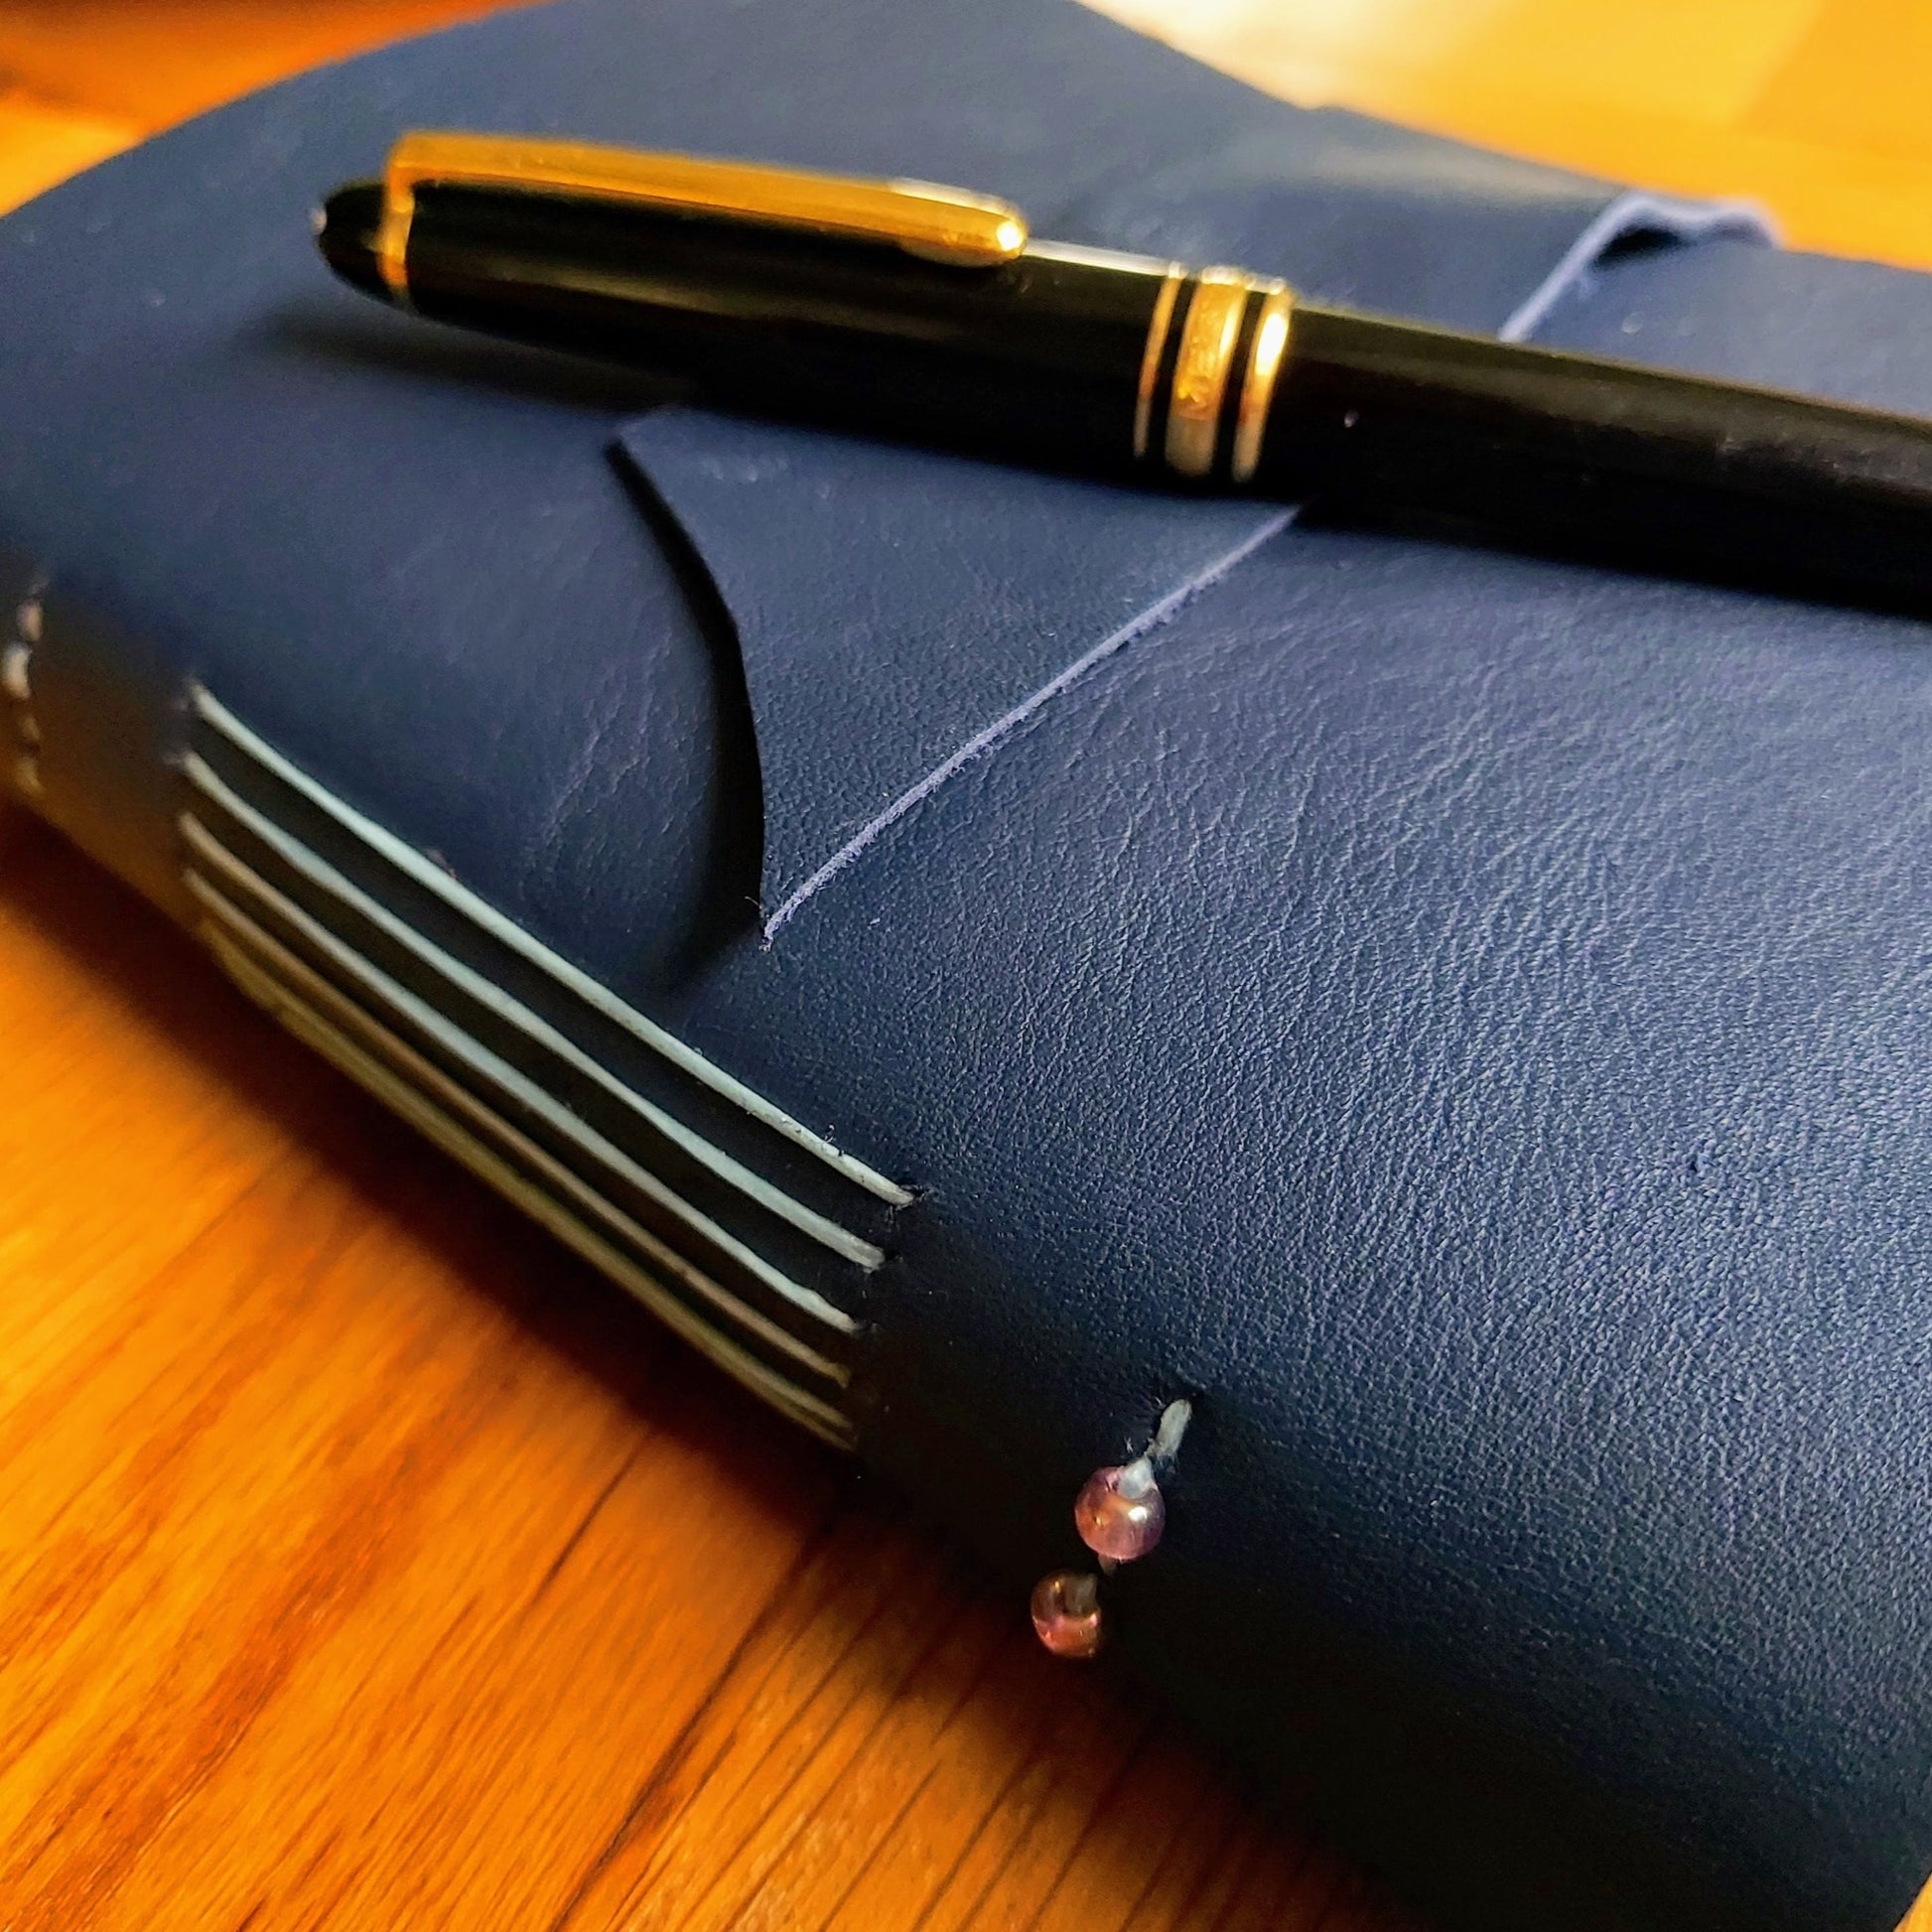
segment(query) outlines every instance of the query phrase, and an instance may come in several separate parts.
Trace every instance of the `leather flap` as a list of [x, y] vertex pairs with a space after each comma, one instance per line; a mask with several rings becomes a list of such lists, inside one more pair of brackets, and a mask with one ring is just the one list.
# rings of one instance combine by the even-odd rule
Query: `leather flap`
[[765, 807], [760, 903], [767, 937], [890, 825], [967, 760], [989, 751], [1091, 665], [1146, 632], [1287, 520], [1280, 507], [1235, 501], [1192, 502], [673, 407], [628, 425], [621, 446], [664, 499], [703, 559], [736, 625], [756, 728]]
[[[1280, 505], [1188, 500], [677, 407], [630, 421], [619, 449], [683, 528], [736, 625], [759, 747], [765, 816], [759, 900], [765, 937], [962, 764], [987, 753], [1104, 657], [1146, 634], [1289, 520]], [[1761, 228], [1747, 211], [1627, 195], [1340, 115], [1284, 113], [1262, 133], [1241, 133], [1200, 157], [1087, 192], [1055, 227], [1083, 238], [1282, 270], [1305, 292], [1506, 334], [1528, 330], [1612, 242], [1636, 232], [1679, 238]]]

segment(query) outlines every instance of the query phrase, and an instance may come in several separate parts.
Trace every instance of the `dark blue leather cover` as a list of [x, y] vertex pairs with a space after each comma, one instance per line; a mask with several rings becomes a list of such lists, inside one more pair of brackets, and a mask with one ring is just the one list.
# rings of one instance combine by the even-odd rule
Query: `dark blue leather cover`
[[[1931, 1369], [1926, 631], [1915, 622], [1151, 498], [646, 405], [641, 385], [389, 319], [329, 284], [310, 252], [307, 207], [414, 122], [520, 126], [961, 181], [1020, 199], [1045, 233], [1235, 260], [1402, 311], [1932, 408], [1932, 286], [1722, 239], [1593, 260], [1619, 227], [1710, 225], [1574, 178], [1261, 98], [1058, 3], [579, 1], [444, 36], [275, 89], [94, 172], [0, 226], [0, 537], [39, 616], [31, 660], [47, 810], [191, 923], [207, 913], [186, 876], [245, 860], [327, 1008], [325, 900], [394, 1016], [437, 975], [547, 1173], [625, 1151], [613, 1088], [731, 1257], [782, 1361], [798, 1309], [846, 1317], [810, 1368], [873, 1461], [974, 1536], [1017, 1587], [1074, 1553], [1068, 1505], [1087, 1471], [1141, 1444], [1172, 1397], [1194, 1399], [1161, 1551], [1112, 1585], [1121, 1651], [1208, 1723], [1296, 1782], [1377, 1858], [1468, 1926], [1887, 1932], [1932, 1862], [1923, 1403]], [[731, 1192], [752, 1166], [784, 1190], [788, 1222]], [[543, 1039], [567, 1106], [534, 1091]]]
[[985, 756], [1097, 662], [1157, 627], [1289, 521], [1280, 504], [1189, 501], [873, 443], [667, 406], [625, 427], [622, 449], [669, 504], [730, 612], [754, 719], [764, 802], [761, 921], [767, 937], [967, 760]]

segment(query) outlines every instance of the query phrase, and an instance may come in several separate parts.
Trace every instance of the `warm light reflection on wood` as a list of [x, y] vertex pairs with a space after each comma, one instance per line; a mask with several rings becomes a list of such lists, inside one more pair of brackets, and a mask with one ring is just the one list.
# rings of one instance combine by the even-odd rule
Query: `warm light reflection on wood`
[[1621, 181], [1677, 192], [1753, 197], [1769, 207], [1794, 244], [1932, 267], [1932, 9], [1844, 0], [1632, 0], [1618, 6], [1603, 0], [1094, 0], [1105, 11], [1253, 82], [1302, 101], [1349, 105]]

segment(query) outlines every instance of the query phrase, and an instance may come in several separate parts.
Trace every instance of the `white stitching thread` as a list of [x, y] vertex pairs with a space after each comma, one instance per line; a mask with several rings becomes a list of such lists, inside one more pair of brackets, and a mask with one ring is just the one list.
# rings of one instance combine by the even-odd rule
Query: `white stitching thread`
[[442, 1110], [462, 1113], [545, 1180], [554, 1191], [568, 1196], [729, 1320], [829, 1381], [847, 1384], [851, 1372], [735, 1296], [657, 1238], [542, 1147], [515, 1128], [483, 1099], [417, 1051], [297, 957], [233, 903], [191, 871], [184, 878], [208, 914], [201, 929], [204, 941], [250, 996], [259, 998], [260, 989], [244, 980], [244, 969], [318, 1027], [326, 1027]]
[[205, 689], [197, 685], [191, 694], [199, 717], [219, 735], [327, 814], [346, 831], [412, 879], [698, 1081], [895, 1208], [911, 1204], [914, 1193], [812, 1131], [620, 999], [605, 986], [536, 939], [485, 900], [455, 881], [407, 844], [343, 801], [245, 726]]
[[[179, 828], [194, 854], [368, 987], [387, 1006], [403, 1014], [461, 1057], [499, 1091], [509, 1093], [604, 1166], [658, 1203], [795, 1307], [845, 1333], [856, 1331], [856, 1319], [812, 1290], [793, 1281], [558, 1103], [547, 1091], [507, 1064], [326, 928], [228, 851], [191, 815], [183, 815]], [[188, 885], [208, 890], [191, 870]]]
[[18, 750], [11, 766], [14, 785], [26, 800], [37, 804], [45, 797], [40, 756], [42, 733], [33, 706], [32, 657], [44, 634], [44, 609], [37, 591], [20, 604], [15, 613], [15, 636], [0, 654], [0, 701], [10, 708]]
[[442, 977], [621, 1102], [661, 1136], [730, 1186], [842, 1257], [871, 1272], [884, 1263], [884, 1251], [799, 1202], [645, 1100], [541, 1018], [369, 897], [306, 846], [236, 795], [199, 757], [190, 754], [183, 768], [193, 786], [267, 845], [299, 873], [383, 931]]
[[[780, 1412], [837, 1448], [853, 1448], [852, 1424], [840, 1411], [781, 1376], [714, 1328], [664, 1291], [661, 1285], [548, 1194], [528, 1181], [495, 1152], [413, 1087], [366, 1054], [217, 935], [210, 948], [240, 989], [297, 1036], [631, 1294], [678, 1334]], [[641, 1250], [669, 1271], [678, 1258], [637, 1229]]]

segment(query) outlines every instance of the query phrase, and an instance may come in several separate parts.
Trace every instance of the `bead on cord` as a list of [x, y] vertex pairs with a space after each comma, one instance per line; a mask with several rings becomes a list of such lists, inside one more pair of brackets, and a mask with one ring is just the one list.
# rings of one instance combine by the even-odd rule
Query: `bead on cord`
[[1081, 1541], [1097, 1556], [1100, 1575], [1071, 1567], [1051, 1572], [1035, 1586], [1029, 1603], [1033, 1624], [1041, 1645], [1058, 1658], [1089, 1659], [1101, 1649], [1105, 1627], [1099, 1596], [1100, 1580], [1121, 1564], [1141, 1559], [1157, 1548], [1166, 1527], [1166, 1505], [1157, 1476], [1173, 1464], [1192, 1413], [1192, 1404], [1183, 1398], [1168, 1404], [1147, 1449], [1127, 1463], [1098, 1468], [1081, 1487], [1073, 1506], [1073, 1520]]

